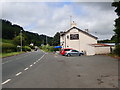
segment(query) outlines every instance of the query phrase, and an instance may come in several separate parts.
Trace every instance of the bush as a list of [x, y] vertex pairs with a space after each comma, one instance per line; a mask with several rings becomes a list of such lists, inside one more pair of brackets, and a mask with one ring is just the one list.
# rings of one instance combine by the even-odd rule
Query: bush
[[17, 51], [17, 49], [16, 45], [9, 43], [3, 43], [1, 44], [2, 46], [2, 52], [5, 53], [13, 52]]
[[57, 48], [54, 48], [54, 46], [46, 45], [42, 46], [39, 48], [45, 51], [48, 52], [60, 51], [59, 50], [61, 49]]
[[32, 49], [35, 49], [35, 46], [30, 45], [28, 46]]
[[31, 48], [28, 46], [24, 46], [22, 47], [23, 51], [27, 52], [25, 51], [31, 51]]
[[114, 51], [115, 54], [119, 56], [120, 56], [120, 45], [117, 45]]

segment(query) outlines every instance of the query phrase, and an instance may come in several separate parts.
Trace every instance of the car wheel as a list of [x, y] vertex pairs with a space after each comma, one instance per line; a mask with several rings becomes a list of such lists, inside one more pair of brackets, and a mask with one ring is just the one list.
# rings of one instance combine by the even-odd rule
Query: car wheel
[[68, 57], [72, 55], [68, 54], [67, 54]]
[[81, 54], [78, 55], [81, 56]]

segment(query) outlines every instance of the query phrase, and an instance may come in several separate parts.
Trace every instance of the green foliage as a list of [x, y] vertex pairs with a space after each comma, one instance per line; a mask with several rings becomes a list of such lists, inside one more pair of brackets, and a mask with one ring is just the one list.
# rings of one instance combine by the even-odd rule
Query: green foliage
[[17, 45], [20, 45], [20, 36], [18, 36], [13, 39], [13, 43]]
[[115, 35], [113, 35], [111, 39], [111, 41], [114, 41], [114, 44], [117, 39], [117, 36]]
[[0, 22], [2, 22], [2, 38], [7, 39], [12, 39], [20, 33], [21, 32], [19, 31], [24, 29], [18, 25], [11, 25], [13, 24], [9, 21], [0, 19]]
[[35, 49], [35, 46], [30, 45], [28, 46], [32, 49]]
[[114, 2], [113, 1], [112, 6], [116, 7], [115, 12], [117, 13], [118, 17], [115, 21], [115, 30], [114, 30], [116, 38], [116, 44], [118, 45], [120, 42], [120, 1], [118, 2]]
[[99, 40], [98, 43], [115, 43], [115, 40], [111, 40], [105, 39], [107, 40]]
[[59, 49], [58, 48], [54, 48], [54, 46], [47, 45], [43, 45], [42, 47], [41, 45], [41, 49], [46, 52], [50, 52], [59, 51]]
[[114, 2], [113, 1], [112, 6], [116, 7], [115, 13], [116, 12], [119, 17], [120, 15], [120, 1], [118, 2]]
[[2, 52], [4, 53], [13, 52], [17, 51], [17, 47], [13, 44], [9, 43], [3, 43], [1, 44], [2, 46]]
[[27, 51], [31, 51], [31, 48], [28, 46], [24, 46], [23, 45], [22, 50], [26, 52]]
[[13, 43], [13, 40], [1, 39], [3, 43]]
[[47, 45], [45, 44], [49, 44], [51, 46], [56, 46], [60, 44], [60, 33], [58, 32], [53, 36], [55, 37], [51, 37], [44, 35], [40, 35], [36, 33], [29, 32], [24, 30], [23, 29], [21, 26], [13, 24], [9, 21], [7, 20], [0, 19], [0, 22], [2, 22], [2, 37], [3, 39], [12, 40], [14, 41], [14, 44], [19, 45], [20, 45], [20, 39], [19, 34], [20, 36], [20, 32], [22, 29], [22, 34], [24, 38], [23, 41], [23, 45], [25, 46], [26, 45], [30, 45], [30, 43], [34, 43], [35, 46], [40, 46], [42, 44]]
[[[17, 45], [21, 45], [21, 36], [19, 36], [21, 35], [17, 36], [13, 39], [13, 43]], [[22, 34], [22, 44], [25, 45], [25, 39]]]
[[120, 56], [120, 45], [117, 45], [114, 51], [116, 55]]
[[0, 58], [3, 57], [1, 58], [11, 56], [23, 53], [25, 52], [11, 52], [9, 53], [0, 53]]
[[53, 38], [53, 45], [56, 46], [60, 45], [60, 33], [58, 31]]

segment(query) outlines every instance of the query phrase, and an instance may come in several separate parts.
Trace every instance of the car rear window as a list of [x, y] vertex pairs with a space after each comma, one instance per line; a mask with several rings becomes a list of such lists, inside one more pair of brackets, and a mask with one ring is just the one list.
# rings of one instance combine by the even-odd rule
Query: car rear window
[[64, 49], [64, 51], [70, 51], [72, 49]]

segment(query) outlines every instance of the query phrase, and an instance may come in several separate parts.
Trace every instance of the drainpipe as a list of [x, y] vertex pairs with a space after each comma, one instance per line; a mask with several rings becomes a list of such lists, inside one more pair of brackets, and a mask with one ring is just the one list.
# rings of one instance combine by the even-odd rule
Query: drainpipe
[[65, 49], [66, 47], [66, 34], [65, 36]]

